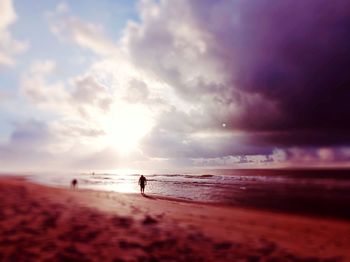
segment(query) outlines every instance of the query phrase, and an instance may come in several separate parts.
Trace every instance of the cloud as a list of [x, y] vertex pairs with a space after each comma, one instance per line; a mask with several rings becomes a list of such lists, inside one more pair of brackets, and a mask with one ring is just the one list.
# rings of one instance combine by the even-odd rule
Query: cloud
[[339, 146], [337, 147], [312, 147], [306, 148], [292, 147], [285, 150], [285, 162], [291, 166], [298, 164], [300, 166], [343, 166], [348, 167], [349, 165], [350, 157], [347, 153], [349, 147]]
[[6, 102], [10, 100], [11, 100], [12, 96], [10, 92], [0, 90], [0, 102]]
[[[69, 137], [77, 138], [92, 137], [103, 135], [103, 131], [97, 128], [94, 128], [92, 124], [97, 124], [90, 119], [90, 116], [101, 110], [105, 112], [111, 102], [111, 96], [108, 96], [108, 91], [91, 76], [78, 76], [68, 81], [56, 80], [58, 69], [56, 63], [50, 60], [36, 61], [31, 64], [27, 71], [23, 73], [20, 83], [20, 90], [24, 97], [33, 107], [50, 115], [49, 124], [50, 122], [50, 128], [67, 137], [70, 142]], [[68, 86], [70, 82], [71, 86]]]
[[[350, 4], [341, 0], [331, 4], [324, 0], [307, 2], [297, 1], [243, 1], [205, 0], [151, 1], [145, 0], [139, 2], [140, 21], [129, 21], [119, 41], [114, 41], [107, 36], [102, 26], [84, 20], [73, 14], [66, 4], [60, 4], [53, 12], [46, 14], [52, 31], [63, 43], [67, 42], [96, 54], [96, 58], [83, 73], [66, 79], [60, 79], [59, 66], [52, 60], [36, 61], [23, 73], [20, 81], [21, 93], [33, 107], [46, 115], [54, 115], [41, 123], [22, 124], [29, 130], [26, 134], [21, 126], [16, 126], [9, 145], [25, 145], [26, 138], [41, 133], [44, 140], [29, 145], [58, 156], [70, 156], [69, 166], [113, 166], [131, 163], [140, 166], [192, 165], [219, 166], [284, 166], [300, 164], [308, 165], [337, 163], [341, 165], [349, 161], [350, 126], [347, 120], [350, 116], [348, 102], [350, 95], [348, 70], [350, 58], [349, 46]], [[120, 148], [137, 144], [137, 148], [127, 157], [122, 155]], [[8, 20], [6, 27], [13, 22], [13, 18]]]
[[[246, 129], [291, 130], [315, 130], [315, 132], [336, 132], [340, 129], [349, 129], [349, 125], [342, 120], [350, 115], [350, 111], [346, 104], [350, 94], [346, 87], [350, 83], [346, 71], [350, 56], [350, 52], [345, 47], [349, 41], [347, 29], [350, 23], [349, 16], [349, 3], [345, 1], [338, 1], [334, 6], [325, 1], [308, 2], [296, 1], [273, 2], [269, 1], [250, 2], [238, 1], [237, 4], [232, 4], [226, 7], [237, 15], [237, 19], [233, 22], [226, 20], [224, 30], [218, 25], [214, 23], [209, 29], [214, 38], [221, 38], [212, 46], [217, 50], [216, 55], [223, 63], [227, 64], [232, 77], [230, 83], [234, 88], [249, 94], [256, 93], [261, 95], [265, 100], [275, 102], [281, 115], [269, 123], [269, 118], [254, 119], [262, 124], [260, 128], [246, 121], [242, 122]], [[201, 12], [197, 12], [198, 20], [203, 27], [206, 22]], [[194, 10], [202, 10], [195, 3]], [[264, 110], [264, 106], [259, 109]]]
[[73, 81], [75, 88], [72, 94], [72, 99], [76, 102], [84, 105], [88, 105], [97, 107], [104, 111], [108, 111], [112, 101], [111, 95], [108, 92], [107, 88], [101, 84], [97, 82], [93, 76], [89, 75], [84, 76], [75, 78]]
[[39, 60], [33, 62], [29, 67], [22, 75], [20, 83], [20, 88], [21, 92], [27, 100], [37, 107], [55, 112], [61, 112], [61, 115], [69, 115], [81, 117], [81, 115], [86, 116], [93, 111], [100, 110], [105, 112], [108, 111], [111, 104], [113, 96], [106, 86], [102, 85], [94, 76], [91, 72], [88, 72], [83, 75], [79, 75], [65, 81], [60, 78], [59, 70], [60, 70], [55, 62], [51, 60]]
[[[98, 77], [98, 70], [91, 68], [84, 73], [65, 80], [60, 78], [60, 68], [54, 61], [46, 60], [33, 62], [21, 77], [20, 86], [21, 93], [30, 106], [31, 110], [37, 114], [35, 119], [42, 119], [35, 123], [35, 136], [39, 139], [28, 146], [36, 151], [40, 148], [38, 155], [46, 153], [53, 159], [48, 160], [48, 166], [52, 165], [53, 169], [57, 166], [73, 168], [77, 168], [85, 163], [85, 167], [98, 166], [108, 163], [108, 167], [115, 167], [119, 164], [118, 159], [122, 159], [124, 163], [144, 159], [137, 148], [132, 148], [149, 128], [150, 122], [147, 108], [141, 105], [124, 102], [125, 92], [119, 93], [118, 86], [111, 85]], [[23, 141], [17, 136], [19, 125], [15, 124], [10, 141], [0, 145], [3, 152], [13, 156], [18, 152], [18, 157], [25, 155], [20, 148], [25, 146]], [[25, 133], [26, 127], [30, 132], [31, 126], [23, 122], [20, 129], [29, 138], [33, 133]], [[140, 99], [149, 99], [140, 95]], [[135, 80], [134, 85], [141, 84]], [[138, 127], [140, 123], [142, 128]], [[128, 151], [126, 155], [123, 154]]]
[[62, 3], [57, 6], [55, 11], [48, 13], [47, 15], [50, 25], [50, 31], [63, 41], [69, 41], [74, 43], [83, 48], [91, 51], [99, 55], [104, 55], [102, 56], [117, 54], [118, 50], [115, 44], [110, 40], [106, 37], [102, 26], [83, 20], [72, 15], [67, 4]]
[[13, 4], [11, 0], [0, 0], [0, 65], [7, 66], [11, 66], [15, 64], [14, 56], [25, 51], [28, 47], [28, 44], [14, 39], [13, 38], [8, 28], [17, 20], [17, 16], [14, 9]]
[[42, 169], [53, 164], [54, 162], [58, 162], [57, 148], [56, 145], [59, 144], [58, 138], [51, 132], [46, 123], [32, 119], [27, 121], [19, 123], [14, 123], [14, 130], [12, 133], [8, 142], [0, 145], [0, 162], [3, 170], [18, 170], [24, 167], [27, 169], [36, 168], [40, 167]]
[[[97, 155], [96, 150], [91, 150], [91, 147], [84, 145], [81, 141], [81, 137], [96, 137], [102, 135], [100, 130], [87, 129], [80, 126], [63, 128], [55, 123], [47, 123], [43, 121], [32, 119], [26, 121], [13, 123], [14, 129], [8, 142], [4, 144], [0, 144], [0, 163], [3, 170], [10, 170], [17, 171], [26, 168], [26, 171], [31, 170], [35, 171], [40, 170], [63, 170], [75, 168], [84, 170], [91, 166], [97, 166], [101, 161], [103, 155], [106, 162], [110, 166], [115, 163], [111, 160], [114, 156], [114, 161], [117, 159], [117, 154], [112, 154], [112, 150], [101, 152]], [[84, 166], [78, 164], [84, 162]]]
[[312, 148], [298, 147], [290, 147], [292, 148], [278, 149], [274, 149], [271, 153], [267, 154], [243, 155], [230, 155], [222, 157], [216, 157], [196, 158], [192, 160], [192, 165], [202, 167], [223, 167], [246, 168], [292, 168], [299, 167], [297, 168], [314, 167], [318, 168], [321, 167], [327, 167], [331, 168], [338, 167], [343, 167], [348, 168], [349, 166], [350, 156], [348, 151], [348, 147], [316, 147]]
[[64, 110], [64, 107], [67, 107], [67, 103], [66, 103], [69, 98], [69, 94], [65, 89], [64, 83], [61, 81], [49, 81], [49, 78], [55, 75], [56, 71], [56, 63], [51, 60], [44, 60], [42, 61], [36, 61], [31, 64], [28, 70], [23, 73], [20, 82], [20, 90], [24, 97], [37, 106], [41, 106], [45, 108], [49, 108], [54, 109], [61, 107], [61, 110]]
[[132, 79], [129, 83], [129, 86], [127, 90], [126, 100], [130, 102], [131, 103], [144, 102], [148, 99], [149, 93], [148, 87], [146, 83], [142, 81], [136, 79]]
[[[141, 23], [130, 23], [125, 31], [123, 41], [134, 63], [158, 77], [170, 85], [182, 99], [190, 103], [207, 119], [206, 128], [216, 129], [219, 123], [225, 122], [230, 130], [251, 133], [262, 139], [259, 143], [278, 144], [282, 146], [294, 145], [321, 144], [329, 145], [341, 143], [349, 143], [349, 125], [350, 109], [347, 102], [350, 98], [348, 69], [350, 59], [349, 42], [350, 8], [348, 1], [338, 1], [332, 5], [327, 1], [256, 1], [169, 1], [140, 1]], [[312, 139], [308, 142], [304, 135]], [[181, 20], [177, 19], [181, 12]]]

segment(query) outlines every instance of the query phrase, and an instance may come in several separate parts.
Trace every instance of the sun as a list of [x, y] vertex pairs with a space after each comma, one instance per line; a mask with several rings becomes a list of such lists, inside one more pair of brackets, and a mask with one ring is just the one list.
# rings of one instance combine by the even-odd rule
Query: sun
[[140, 141], [150, 130], [152, 126], [152, 119], [149, 110], [145, 106], [134, 104], [120, 103], [112, 108], [111, 113], [106, 116], [103, 116], [103, 127], [105, 134], [104, 138], [106, 145], [111, 147], [122, 155], [127, 155], [136, 150], [139, 150], [138, 146]]

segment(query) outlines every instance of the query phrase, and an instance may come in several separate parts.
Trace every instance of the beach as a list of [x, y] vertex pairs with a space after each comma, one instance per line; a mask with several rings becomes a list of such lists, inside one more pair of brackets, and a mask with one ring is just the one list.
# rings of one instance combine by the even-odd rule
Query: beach
[[81, 189], [50, 187], [33, 183], [22, 177], [0, 177], [0, 261], [350, 261], [350, 220], [302, 215], [209, 203], [202, 203], [158, 196], [154, 194], [145, 195]]

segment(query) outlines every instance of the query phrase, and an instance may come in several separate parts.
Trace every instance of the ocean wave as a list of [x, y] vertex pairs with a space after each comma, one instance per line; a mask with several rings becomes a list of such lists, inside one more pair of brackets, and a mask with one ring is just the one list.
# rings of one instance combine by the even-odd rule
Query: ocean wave
[[214, 175], [206, 174], [202, 175], [184, 175], [184, 177], [189, 178], [200, 178], [198, 179], [205, 178], [209, 178], [214, 177]]

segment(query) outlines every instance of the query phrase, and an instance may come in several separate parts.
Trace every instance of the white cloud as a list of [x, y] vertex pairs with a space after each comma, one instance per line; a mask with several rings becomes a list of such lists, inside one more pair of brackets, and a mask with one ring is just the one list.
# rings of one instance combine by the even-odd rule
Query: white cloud
[[68, 5], [62, 3], [57, 6], [55, 11], [47, 14], [50, 26], [50, 31], [54, 34], [60, 39], [64, 41], [69, 41], [74, 43], [83, 48], [91, 51], [99, 55], [107, 56], [108, 55], [115, 55], [119, 52], [115, 44], [111, 40], [106, 37], [102, 26], [86, 21], [76, 17], [71, 14]]
[[334, 161], [336, 158], [335, 150], [332, 148], [320, 148], [319, 150], [318, 148], [317, 154], [318, 158], [323, 161], [328, 162], [326, 161], [330, 162]]
[[17, 17], [13, 5], [12, 0], [1, 0], [0, 3], [0, 10], [1, 14], [0, 19], [0, 30], [4, 30], [5, 29], [13, 23], [14, 23]]
[[[21, 77], [21, 93], [33, 107], [50, 116], [48, 120], [43, 120], [51, 136], [47, 141], [40, 141], [48, 146], [42, 150], [58, 155], [67, 154], [72, 162], [76, 161], [82, 163], [90, 159], [89, 164], [93, 164], [93, 157], [99, 163], [103, 155], [105, 160], [121, 158], [126, 162], [133, 161], [133, 157], [144, 158], [138, 146], [138, 142], [150, 129], [152, 125], [152, 116], [146, 105], [126, 103], [124, 100], [127, 89], [123, 93], [119, 87], [108, 82], [103, 83], [99, 71], [92, 67], [83, 74], [64, 81], [60, 80], [57, 74], [60, 70], [54, 61], [35, 61]], [[54, 146], [50, 144], [50, 140], [56, 141]], [[140, 99], [148, 99], [141, 95]], [[105, 154], [113, 152], [109, 157]], [[111, 165], [115, 164], [112, 160]]]
[[[135, 64], [156, 75], [164, 80], [174, 87], [177, 92], [185, 99], [193, 100], [195, 94], [197, 100], [207, 93], [219, 88], [226, 80], [225, 71], [222, 64], [218, 63], [208, 50], [207, 45], [211, 40], [209, 36], [196, 24], [188, 2], [180, 0], [175, 2], [167, 1], [163, 1], [158, 4], [153, 1], [142, 1], [140, 7], [141, 19], [141, 23], [130, 22], [125, 30], [122, 41], [124, 47], [129, 53]], [[181, 13], [181, 19], [178, 18]]]
[[14, 56], [25, 51], [28, 47], [28, 43], [18, 41], [13, 38], [8, 28], [17, 20], [17, 16], [14, 9], [13, 5], [12, 0], [0, 0], [0, 65], [11, 66], [15, 64]]
[[68, 99], [69, 95], [66, 91], [64, 85], [62, 81], [58, 81], [49, 83], [48, 78], [55, 74], [56, 66], [55, 62], [50, 60], [40, 61], [33, 62], [28, 70], [24, 72], [21, 78], [20, 85], [20, 89], [23, 95], [27, 98], [34, 104], [38, 106], [57, 108], [61, 107], [61, 110], [68, 105], [66, 103]]
[[106, 87], [100, 83], [98, 83], [94, 77], [90, 75], [87, 75], [78, 77], [73, 80], [73, 84], [75, 88], [72, 94], [72, 99], [76, 102], [82, 104], [93, 106], [100, 109], [104, 111], [108, 111], [112, 101], [111, 95], [108, 91]]

